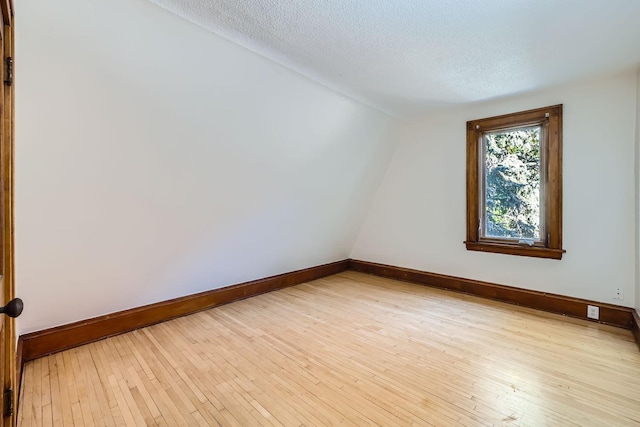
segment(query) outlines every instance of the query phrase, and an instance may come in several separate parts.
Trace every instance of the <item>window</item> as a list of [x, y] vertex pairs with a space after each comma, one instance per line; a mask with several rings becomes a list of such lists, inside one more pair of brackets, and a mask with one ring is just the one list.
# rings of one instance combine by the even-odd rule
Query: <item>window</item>
[[467, 122], [467, 233], [466, 248], [471, 250], [556, 259], [561, 259], [564, 252], [562, 248], [562, 104], [544, 108]]

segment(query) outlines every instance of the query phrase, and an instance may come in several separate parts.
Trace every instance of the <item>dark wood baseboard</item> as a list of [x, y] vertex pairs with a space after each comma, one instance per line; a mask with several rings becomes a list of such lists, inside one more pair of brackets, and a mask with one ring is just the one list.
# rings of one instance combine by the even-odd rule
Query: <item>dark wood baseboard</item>
[[345, 271], [348, 267], [348, 260], [336, 262], [217, 289], [101, 316], [53, 328], [27, 334], [21, 336], [22, 350], [19, 355], [20, 362], [19, 369], [23, 363], [46, 355], [154, 324], [260, 294], [303, 283]]
[[640, 350], [640, 316], [636, 310], [633, 310], [632, 317], [632, 332], [637, 345], [639, 350]]
[[[502, 285], [410, 269], [356, 260], [349, 260], [349, 269], [378, 276], [400, 280], [464, 293], [499, 301], [587, 320], [593, 320], [587, 318], [587, 305], [594, 305], [599, 307], [600, 323], [608, 324], [632, 330], [635, 310], [630, 308], [559, 295], [529, 290]], [[640, 332], [635, 333], [637, 341]]]
[[632, 330], [640, 350], [640, 318], [635, 310], [625, 307], [523, 289], [468, 279], [357, 260], [345, 260], [336, 262], [191, 295], [81, 321], [20, 336], [18, 341], [16, 367], [20, 382], [23, 363], [33, 359], [126, 332], [242, 299], [339, 273], [348, 269], [375, 275], [464, 293], [499, 301], [588, 320], [586, 313], [587, 304], [600, 307], [600, 322]]

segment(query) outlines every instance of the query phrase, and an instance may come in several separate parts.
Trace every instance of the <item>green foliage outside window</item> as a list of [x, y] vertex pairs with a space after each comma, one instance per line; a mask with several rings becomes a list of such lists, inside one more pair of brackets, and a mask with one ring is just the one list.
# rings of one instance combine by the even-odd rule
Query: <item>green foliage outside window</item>
[[485, 236], [492, 237], [540, 240], [540, 126], [508, 130], [485, 134]]

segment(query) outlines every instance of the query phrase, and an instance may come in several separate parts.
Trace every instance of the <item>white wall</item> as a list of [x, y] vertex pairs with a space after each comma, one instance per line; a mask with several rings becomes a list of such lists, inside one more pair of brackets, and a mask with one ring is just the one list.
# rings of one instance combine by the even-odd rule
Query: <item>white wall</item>
[[[634, 197], [635, 186], [634, 159], [637, 79], [634, 71], [556, 89], [483, 104], [468, 106], [415, 120], [407, 126], [352, 253], [353, 258], [548, 292], [629, 306], [635, 303], [635, 235], [636, 231]], [[560, 103], [564, 104], [564, 248], [568, 251], [561, 261], [467, 251], [463, 242], [466, 236], [465, 161], [465, 121]], [[613, 300], [616, 287], [623, 287], [624, 301]]]
[[24, 333], [157, 301], [347, 258], [392, 154], [394, 119], [335, 93], [288, 70], [142, 0], [68, 0], [57, 2], [32, 0], [16, 2], [17, 29], [16, 172], [16, 239], [17, 295], [23, 298], [26, 306], [18, 331]]
[[636, 285], [635, 294], [636, 298], [635, 305], [636, 310], [640, 315], [640, 67], [637, 72], [636, 97], [636, 166], [636, 174], [635, 178], [636, 186], [636, 248]]

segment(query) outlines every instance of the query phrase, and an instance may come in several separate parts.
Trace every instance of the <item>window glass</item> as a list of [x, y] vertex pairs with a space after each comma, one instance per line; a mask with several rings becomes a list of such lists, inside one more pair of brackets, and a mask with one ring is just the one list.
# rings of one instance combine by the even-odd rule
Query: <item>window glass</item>
[[540, 204], [541, 200], [541, 153], [540, 136], [542, 130], [540, 126], [527, 127], [487, 133], [483, 137], [484, 151], [484, 211], [483, 236], [498, 238], [540, 240], [541, 230]]

